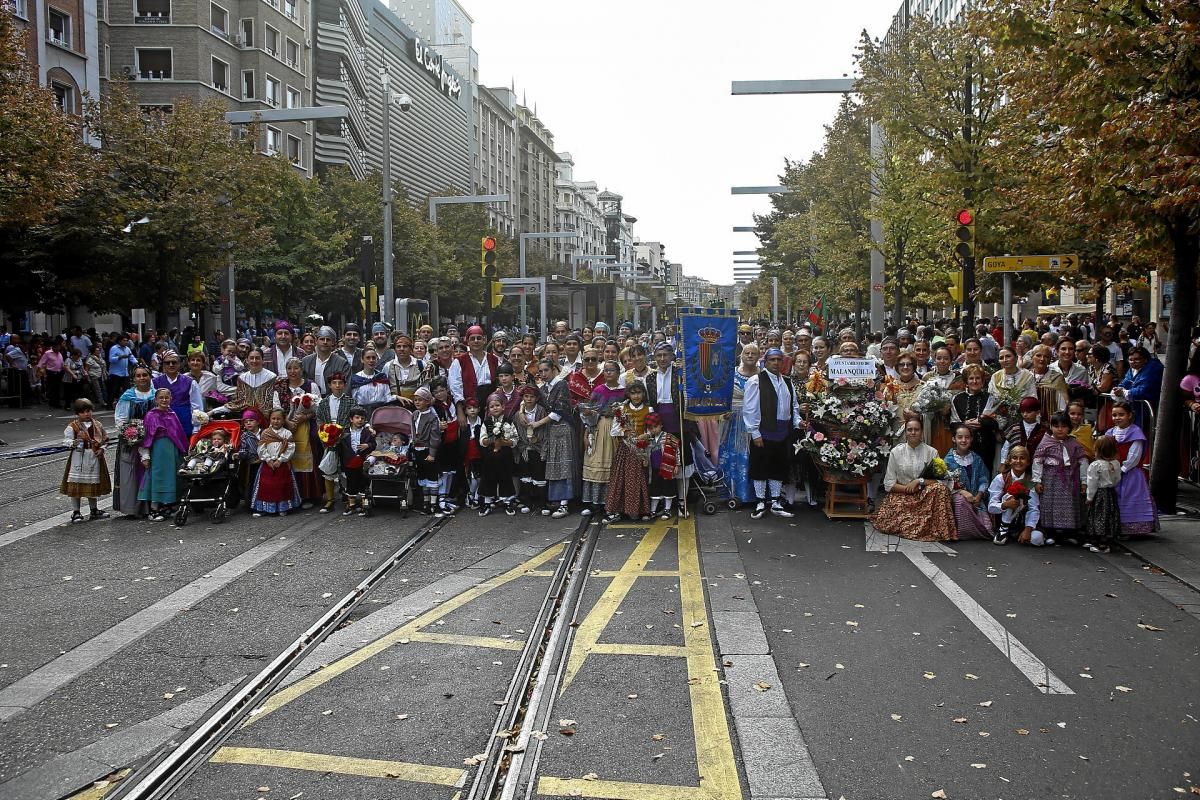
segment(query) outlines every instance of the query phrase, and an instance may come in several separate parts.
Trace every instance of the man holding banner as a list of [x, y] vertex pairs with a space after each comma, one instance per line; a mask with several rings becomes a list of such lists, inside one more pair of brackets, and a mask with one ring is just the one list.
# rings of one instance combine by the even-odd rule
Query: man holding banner
[[754, 486], [757, 503], [751, 514], [751, 519], [762, 519], [768, 508], [774, 516], [787, 517], [795, 516], [782, 505], [782, 483], [789, 479], [790, 449], [795, 431], [802, 424], [796, 390], [789, 379], [781, 373], [785, 358], [781, 349], [771, 347], [764, 356], [765, 369], [746, 381], [744, 394], [743, 417], [751, 442], [749, 454], [749, 476]]

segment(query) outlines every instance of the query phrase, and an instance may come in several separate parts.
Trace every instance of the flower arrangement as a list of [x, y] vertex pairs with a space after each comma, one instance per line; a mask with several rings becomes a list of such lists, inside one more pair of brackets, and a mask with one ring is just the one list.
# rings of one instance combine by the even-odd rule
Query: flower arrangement
[[210, 421], [210, 416], [205, 412], [194, 408], [192, 411], [191, 417], [193, 425], [198, 428], [206, 424]]
[[830, 436], [817, 429], [811, 429], [795, 445], [796, 452], [807, 451], [825, 467], [836, 472], [864, 477], [873, 473], [881, 466], [884, 447], [880, 445], [881, 440], [871, 441], [859, 441], [846, 437]]
[[835, 427], [844, 435], [854, 439], [867, 440], [890, 434], [895, 420], [897, 407], [895, 403], [870, 397], [866, 399], [850, 400], [828, 393], [810, 405], [813, 422], [826, 426]]
[[795, 445], [796, 452], [808, 451], [819, 465], [834, 472], [860, 477], [868, 476], [879, 469], [892, 442], [897, 405], [889, 399], [881, 399], [875, 392], [876, 379], [831, 379], [824, 392], [814, 392], [808, 403], [808, 421], [805, 434]]
[[1028, 496], [1029, 492], [1028, 488], [1020, 481], [1010, 481], [1005, 487], [1004, 494], [1011, 496], [1020, 500], [1024, 500]]
[[321, 399], [319, 395], [310, 393], [300, 393], [292, 395], [290, 402], [292, 414], [301, 411], [309, 411], [319, 403]]
[[944, 460], [939, 457], [934, 457], [922, 472], [922, 478], [941, 480], [949, 477], [949, 471]]
[[332, 447], [338, 440], [343, 430], [343, 426], [331, 422], [321, 425], [318, 431], [318, 438], [321, 443], [327, 447]]
[[128, 446], [133, 447], [139, 446], [145, 440], [145, 430], [143, 422], [139, 420], [130, 420], [122, 425], [118, 433], [119, 438]]
[[918, 413], [941, 413], [949, 409], [953, 394], [936, 381], [931, 381], [924, 384], [911, 407], [912, 410]]

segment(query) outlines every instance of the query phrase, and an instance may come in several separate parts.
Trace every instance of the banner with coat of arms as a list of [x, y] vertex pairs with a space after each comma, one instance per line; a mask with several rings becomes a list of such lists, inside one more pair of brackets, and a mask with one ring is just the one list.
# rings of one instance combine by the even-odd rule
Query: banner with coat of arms
[[683, 379], [684, 410], [687, 414], [697, 416], [725, 414], [732, 410], [734, 371], [736, 367], [737, 313], [720, 309], [696, 308], [679, 310], [679, 317], [684, 360]]

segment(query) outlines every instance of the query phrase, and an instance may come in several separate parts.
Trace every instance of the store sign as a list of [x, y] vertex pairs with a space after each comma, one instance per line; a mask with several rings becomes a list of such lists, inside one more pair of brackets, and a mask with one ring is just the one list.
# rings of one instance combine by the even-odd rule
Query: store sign
[[452, 99], [458, 100], [461, 90], [461, 84], [459, 78], [445, 68], [442, 56], [426, 46], [419, 37], [413, 37], [413, 56], [417, 63], [433, 76], [443, 92]]

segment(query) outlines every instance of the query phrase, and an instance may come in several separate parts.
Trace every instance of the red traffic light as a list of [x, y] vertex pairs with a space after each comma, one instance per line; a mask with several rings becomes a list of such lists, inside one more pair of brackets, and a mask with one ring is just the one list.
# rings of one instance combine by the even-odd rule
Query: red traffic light
[[970, 225], [974, 223], [974, 216], [972, 210], [964, 209], [957, 212], [956, 218], [958, 225]]
[[487, 236], [482, 239], [482, 248], [486, 251], [491, 251], [495, 250], [497, 243], [495, 237]]

